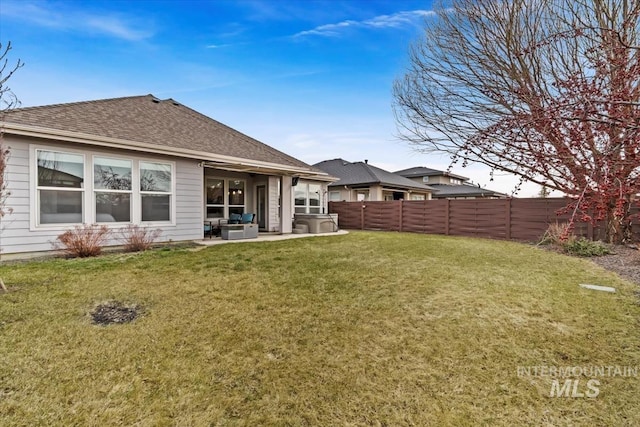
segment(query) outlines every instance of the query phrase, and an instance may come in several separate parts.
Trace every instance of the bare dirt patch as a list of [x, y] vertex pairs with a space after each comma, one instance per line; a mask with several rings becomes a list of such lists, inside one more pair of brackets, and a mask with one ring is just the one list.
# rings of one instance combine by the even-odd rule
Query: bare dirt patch
[[129, 323], [133, 321], [142, 314], [142, 307], [135, 305], [125, 305], [124, 303], [117, 301], [110, 301], [97, 305], [91, 313], [91, 316], [94, 324], [104, 325]]

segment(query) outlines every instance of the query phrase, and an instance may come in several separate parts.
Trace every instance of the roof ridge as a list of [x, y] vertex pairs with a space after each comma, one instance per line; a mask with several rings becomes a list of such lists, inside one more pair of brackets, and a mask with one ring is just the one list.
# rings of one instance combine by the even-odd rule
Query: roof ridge
[[159, 99], [150, 93], [146, 95], [138, 95], [121, 97], [111, 98], [106, 98], [95, 100], [76, 101], [70, 102], [50, 104], [16, 108], [9, 110], [12, 112], [16, 112], [28, 110], [36, 110], [49, 108], [56, 107], [60, 107], [73, 106], [85, 104], [93, 104], [121, 100], [137, 98], [145, 98], [150, 97], [155, 99]]
[[380, 183], [381, 181], [382, 183], [381, 177], [380, 177], [371, 169], [372, 165], [370, 165], [366, 162], [357, 162], [360, 164], [364, 167], [367, 173], [375, 180]]

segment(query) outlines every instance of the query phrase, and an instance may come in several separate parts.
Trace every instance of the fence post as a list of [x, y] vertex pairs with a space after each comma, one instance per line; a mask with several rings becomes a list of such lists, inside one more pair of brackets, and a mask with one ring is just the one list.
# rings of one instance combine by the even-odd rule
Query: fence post
[[360, 220], [361, 230], [364, 230], [364, 210], [366, 207], [367, 206], [363, 203], [362, 202], [361, 207]]
[[449, 235], [450, 225], [450, 217], [449, 219], [450, 213], [450, 199], [446, 199], [445, 212], [445, 235]]
[[399, 202], [399, 232], [402, 232], [403, 230], [403, 218], [404, 202], [405, 201], [401, 200]]
[[507, 240], [511, 240], [511, 216], [512, 200], [513, 199], [510, 198], [506, 199], [506, 219], [505, 223], [506, 231], [506, 238]]

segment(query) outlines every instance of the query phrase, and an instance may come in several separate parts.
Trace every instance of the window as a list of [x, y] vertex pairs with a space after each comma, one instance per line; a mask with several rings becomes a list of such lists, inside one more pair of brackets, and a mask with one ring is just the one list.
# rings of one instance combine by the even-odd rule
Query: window
[[461, 183], [462, 183], [460, 179], [450, 178], [450, 184], [457, 185], [461, 185]]
[[429, 176], [423, 176], [422, 179], [423, 183], [428, 183], [429, 181]]
[[356, 200], [360, 202], [362, 201], [366, 201], [368, 198], [368, 191], [364, 192], [363, 191], [360, 191], [356, 192]]
[[84, 215], [84, 155], [41, 150], [36, 150], [37, 162], [37, 192], [38, 216], [37, 220], [38, 224], [82, 223]]
[[140, 162], [140, 185], [141, 207], [141, 219], [144, 222], [157, 221], [171, 221], [172, 176], [172, 165], [166, 163]]
[[245, 193], [245, 182], [242, 180], [229, 180], [228, 199], [229, 211], [229, 215], [233, 213], [238, 214], [244, 213]]
[[341, 193], [338, 191], [332, 191], [330, 192], [329, 193], [329, 201], [340, 201], [341, 199]]
[[299, 182], [297, 186], [295, 186], [294, 197], [294, 213], [321, 213], [321, 186], [317, 184]]
[[240, 214], [245, 213], [246, 185], [244, 180], [232, 179], [227, 179], [211, 177], [206, 177], [206, 218], [212, 219], [219, 218], [224, 218], [233, 213]]
[[132, 161], [100, 157], [95, 157], [93, 164], [93, 177], [95, 198], [96, 222], [131, 222], [132, 170]]
[[425, 200], [425, 195], [423, 194], [416, 194], [412, 193], [410, 196], [410, 200]]
[[224, 212], [225, 200], [225, 189], [224, 180], [213, 178], [206, 178], [206, 218], [224, 218], [225, 216]]
[[170, 162], [143, 161], [132, 158], [118, 158], [100, 154], [57, 151], [53, 149], [34, 147], [31, 152], [33, 188], [31, 199], [34, 227], [53, 227], [71, 224], [94, 223], [114, 223], [125, 224], [146, 221], [171, 222], [175, 209], [174, 180], [174, 164]]

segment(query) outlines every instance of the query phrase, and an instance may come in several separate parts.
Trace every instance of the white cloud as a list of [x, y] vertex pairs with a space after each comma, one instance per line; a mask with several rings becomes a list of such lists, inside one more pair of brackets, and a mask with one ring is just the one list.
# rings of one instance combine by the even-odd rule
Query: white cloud
[[153, 35], [152, 31], [133, 28], [133, 24], [128, 23], [120, 18], [112, 16], [86, 16], [85, 21], [85, 25], [87, 29], [113, 37], [131, 41], [137, 41], [149, 38]]
[[218, 49], [233, 46], [232, 44], [217, 44], [219, 45], [213, 44], [211, 44], [204, 47], [207, 49]]
[[77, 10], [48, 7], [48, 3], [15, 2], [3, 0], [2, 9], [3, 18], [18, 20], [33, 25], [53, 29], [105, 35], [111, 37], [132, 41], [138, 41], [150, 38], [153, 34], [152, 30], [144, 27], [139, 20], [124, 16], [111, 14], [89, 13]]
[[399, 12], [389, 15], [381, 15], [364, 21], [347, 20], [337, 23], [321, 25], [310, 30], [299, 32], [292, 36], [294, 38], [300, 38], [308, 36], [335, 37], [340, 35], [345, 29], [350, 28], [375, 29], [396, 28], [419, 24], [421, 19], [435, 15], [435, 11], [419, 10], [407, 11]]

